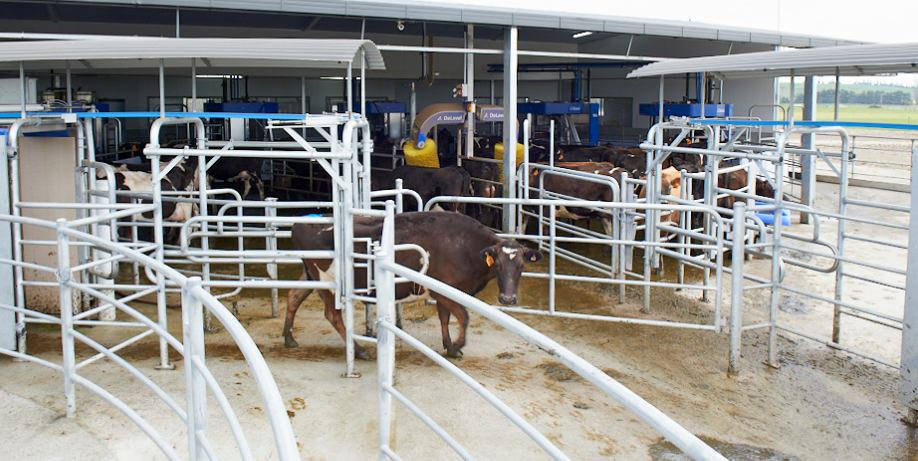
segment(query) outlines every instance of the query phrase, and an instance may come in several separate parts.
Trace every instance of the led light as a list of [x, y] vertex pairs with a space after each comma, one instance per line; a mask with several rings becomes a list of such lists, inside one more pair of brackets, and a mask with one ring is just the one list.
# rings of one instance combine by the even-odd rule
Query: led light
[[576, 39], [585, 37], [593, 34], [593, 32], [591, 31], [581, 31], [583, 32], [579, 32], [572, 35], [572, 38]]

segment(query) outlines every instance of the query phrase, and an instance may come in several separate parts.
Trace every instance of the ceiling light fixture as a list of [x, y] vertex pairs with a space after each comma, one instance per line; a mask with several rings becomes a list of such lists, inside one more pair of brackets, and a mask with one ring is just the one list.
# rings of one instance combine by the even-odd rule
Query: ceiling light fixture
[[594, 33], [591, 31], [581, 31], [583, 32], [579, 32], [572, 35], [572, 38], [577, 39], [592, 35]]

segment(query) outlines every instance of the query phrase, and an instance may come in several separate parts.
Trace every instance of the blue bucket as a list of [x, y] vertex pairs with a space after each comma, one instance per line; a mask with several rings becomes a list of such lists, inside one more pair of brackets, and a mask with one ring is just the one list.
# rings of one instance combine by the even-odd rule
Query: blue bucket
[[[761, 212], [755, 212], [756, 216], [762, 220], [764, 224], [769, 225], [774, 225], [774, 211], [763, 211]], [[782, 218], [781, 222], [783, 226], [790, 226], [790, 219], [789, 210], [785, 209], [782, 209]], [[768, 205], [767, 203], [761, 202], [755, 202], [756, 205]]]

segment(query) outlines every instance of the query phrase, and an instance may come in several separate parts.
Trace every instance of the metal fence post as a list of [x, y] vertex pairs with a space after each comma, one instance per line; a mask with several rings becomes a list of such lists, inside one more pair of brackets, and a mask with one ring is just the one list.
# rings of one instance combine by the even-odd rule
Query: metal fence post
[[395, 300], [394, 274], [382, 268], [382, 261], [394, 260], [394, 214], [395, 204], [389, 200], [386, 204], [386, 216], [384, 220], [381, 244], [376, 253], [377, 262], [375, 268], [377, 307], [377, 370], [378, 392], [378, 434], [379, 460], [384, 461], [389, 459], [385, 452], [390, 448], [392, 409], [392, 395], [385, 389], [393, 384], [395, 352], [394, 334], [387, 328], [379, 328], [380, 322], [392, 323]]
[[[899, 386], [899, 402], [908, 407], [907, 421], [914, 425], [918, 422], [918, 326], [918, 270], [918, 248], [910, 244], [908, 247], [901, 352]], [[910, 219], [908, 233], [908, 242], [918, 242], [918, 181], [918, 152], [913, 148], [911, 166], [911, 182]]]
[[76, 370], [75, 365], [74, 338], [72, 333], [73, 327], [73, 307], [72, 288], [68, 285], [72, 280], [70, 261], [70, 251], [69, 238], [59, 231], [66, 227], [67, 219], [61, 218], [56, 221], [57, 226], [58, 254], [58, 267], [56, 275], [58, 280], [60, 293], [61, 336], [62, 342], [62, 359], [64, 379], [64, 385], [66, 400], [66, 414], [68, 418], [73, 418], [75, 410], [75, 390], [73, 380], [73, 376]]
[[[269, 251], [277, 251], [277, 227], [274, 220], [277, 216], [277, 210], [273, 204], [278, 200], [275, 198], [267, 198], [266, 214], [267, 220], [266, 227], [270, 235], [266, 237], [266, 246]], [[271, 288], [271, 318], [277, 318], [278, 314], [278, 288]], [[267, 272], [272, 281], [278, 280], [278, 266], [276, 262], [267, 263]]]
[[[734, 205], [732, 251], [731, 276], [731, 306], [730, 329], [730, 344], [728, 376], [737, 376], [739, 372], [739, 361], [741, 356], [742, 328], [743, 277], [745, 226], [745, 214], [746, 204], [738, 200]], [[776, 221], [776, 225], [781, 225], [780, 221]]]
[[188, 279], [187, 285], [182, 291], [182, 318], [185, 355], [184, 359], [185, 367], [186, 403], [189, 460], [194, 461], [208, 459], [203, 446], [198, 443], [198, 433], [206, 437], [207, 413], [207, 403], [206, 384], [203, 376], [196, 368], [196, 361], [204, 362], [204, 334], [203, 305], [201, 301], [191, 294], [192, 289], [202, 287], [201, 277], [193, 277]]

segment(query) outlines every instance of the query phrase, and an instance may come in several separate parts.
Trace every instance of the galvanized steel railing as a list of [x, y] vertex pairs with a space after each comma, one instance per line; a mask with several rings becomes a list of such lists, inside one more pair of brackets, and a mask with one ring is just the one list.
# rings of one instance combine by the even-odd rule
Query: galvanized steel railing
[[[158, 397], [188, 427], [188, 459], [216, 459], [216, 452], [207, 435], [207, 408], [208, 390], [217, 402], [230, 428], [242, 459], [254, 459], [241, 425], [219, 383], [207, 368], [204, 355], [203, 318], [204, 307], [222, 323], [243, 353], [264, 400], [266, 413], [271, 425], [279, 459], [300, 459], [289, 418], [272, 375], [255, 343], [235, 317], [218, 301], [203, 289], [200, 278], [190, 278], [138, 251], [74, 229], [89, 224], [92, 219], [69, 221], [61, 219], [54, 223], [37, 219], [6, 215], [0, 216], [0, 220], [10, 223], [55, 229], [57, 236], [58, 267], [44, 267], [15, 260], [0, 260], [0, 263], [56, 274], [60, 294], [60, 318], [20, 307], [4, 305], [0, 308], [46, 323], [60, 325], [63, 348], [61, 365], [16, 350], [0, 349], [1, 353], [51, 368], [63, 373], [67, 417], [73, 417], [76, 407], [75, 384], [82, 386], [116, 408], [141, 429], [169, 459], [181, 459], [173, 447], [176, 442], [165, 440], [154, 427], [124, 402], [80, 373], [82, 368], [102, 358], [107, 358], [123, 368]], [[176, 338], [158, 321], [148, 318], [126, 303], [149, 292], [149, 287], [131, 286], [124, 288], [138, 290], [135, 294], [116, 299], [114, 295], [106, 292], [112, 285], [78, 282], [73, 274], [95, 266], [110, 263], [112, 260], [133, 261], [150, 268], [181, 289], [183, 340]], [[184, 408], [150, 379], [117, 354], [118, 350], [152, 334], [157, 335], [184, 357], [186, 390]], [[117, 325], [144, 328], [143, 332], [115, 346], [107, 347], [75, 329], [77, 325]], [[71, 267], [70, 256], [72, 246], [88, 246], [106, 251], [113, 257]], [[132, 322], [94, 321], [87, 318], [111, 306], [133, 318]], [[88, 295], [100, 300], [100, 306], [90, 311], [74, 314], [72, 297], [77, 293]], [[94, 356], [77, 363], [74, 347], [80, 341], [99, 352]], [[95, 217], [96, 222], [106, 222], [110, 216]]]
[[726, 459], [671, 419], [618, 382], [558, 343], [496, 308], [443, 283], [394, 263], [394, 205], [390, 205], [387, 210], [381, 244], [375, 255], [377, 318], [377, 368], [379, 387], [379, 460], [400, 459], [389, 444], [391, 427], [391, 405], [394, 398], [414, 413], [464, 459], [474, 459], [463, 447], [395, 388], [393, 379], [395, 355], [394, 338], [398, 337], [428, 356], [488, 401], [530, 437], [554, 459], [565, 460], [569, 458], [544, 436], [477, 382], [456, 366], [422, 343], [413, 339], [394, 324], [395, 292], [394, 276], [400, 277], [421, 285], [464, 305], [543, 350], [617, 401], [694, 459], [699, 460], [722, 460]]

